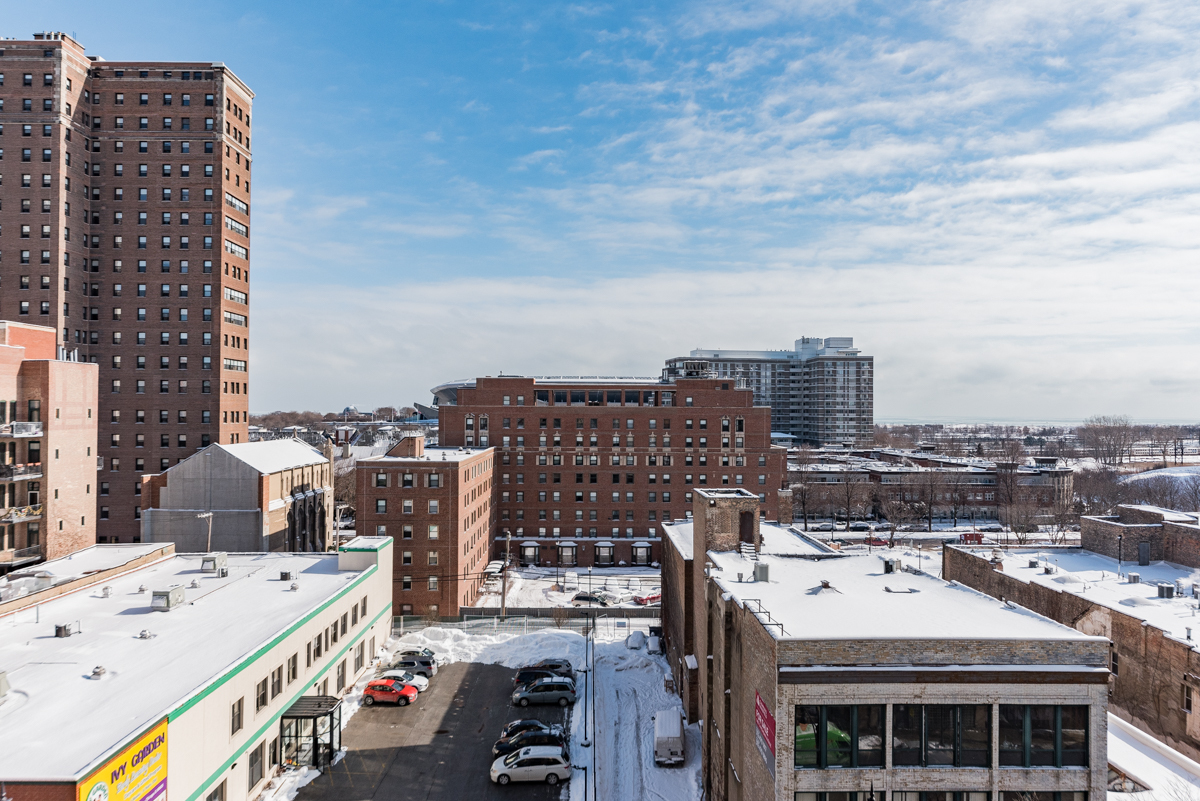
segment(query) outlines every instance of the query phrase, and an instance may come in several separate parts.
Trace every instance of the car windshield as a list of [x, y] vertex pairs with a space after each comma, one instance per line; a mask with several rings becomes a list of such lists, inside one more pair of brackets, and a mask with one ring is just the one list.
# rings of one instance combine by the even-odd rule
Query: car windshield
[[511, 767], [517, 762], [520, 757], [520, 751], [516, 751], [504, 757], [503, 764], [507, 767]]

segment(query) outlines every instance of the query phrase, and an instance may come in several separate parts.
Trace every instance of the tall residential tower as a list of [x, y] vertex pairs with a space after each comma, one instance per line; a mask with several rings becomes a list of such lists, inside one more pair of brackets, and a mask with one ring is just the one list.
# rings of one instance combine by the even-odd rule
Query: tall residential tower
[[796, 444], [827, 445], [872, 443], [874, 434], [873, 413], [873, 357], [861, 355], [850, 337], [804, 338], [795, 341], [795, 349], [790, 351], [761, 351], [710, 349], [693, 350], [689, 356], [667, 360], [663, 373], [664, 379], [692, 376], [736, 380], [738, 386], [753, 390], [755, 405], [772, 407], [772, 431], [792, 435]]
[[105, 462], [97, 477], [97, 536], [100, 542], [130, 541], [139, 536], [141, 473], [160, 471], [212, 442], [242, 442], [247, 435], [250, 164], [250, 113], [254, 94], [224, 64], [209, 62], [104, 61], [62, 33], [42, 33], [27, 41], [0, 40], [0, 317], [55, 328], [61, 344], [99, 367], [99, 454]]

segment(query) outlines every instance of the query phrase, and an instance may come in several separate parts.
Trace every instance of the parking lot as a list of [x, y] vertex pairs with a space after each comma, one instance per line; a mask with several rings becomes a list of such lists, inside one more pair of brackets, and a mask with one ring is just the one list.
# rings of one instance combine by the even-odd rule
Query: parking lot
[[356, 801], [375, 799], [391, 801], [510, 798], [559, 800], [565, 788], [533, 783], [500, 787], [490, 783], [491, 748], [505, 722], [521, 718], [534, 718], [550, 723], [566, 724], [569, 711], [556, 706], [517, 708], [509, 704], [514, 670], [496, 665], [460, 662], [442, 667], [415, 704], [402, 708], [380, 705], [359, 709], [343, 733], [342, 746], [348, 750], [345, 758], [300, 790], [296, 801]]

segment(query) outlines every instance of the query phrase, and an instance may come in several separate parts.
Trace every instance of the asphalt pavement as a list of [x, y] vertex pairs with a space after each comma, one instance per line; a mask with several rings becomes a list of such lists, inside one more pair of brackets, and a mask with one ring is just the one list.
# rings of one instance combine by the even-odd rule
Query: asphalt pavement
[[490, 782], [491, 748], [505, 722], [521, 718], [536, 718], [549, 723], [566, 723], [570, 710], [555, 706], [518, 708], [510, 704], [514, 670], [500, 666], [457, 662], [440, 669], [429, 689], [407, 708], [379, 705], [359, 709], [341, 735], [347, 754], [342, 760], [300, 791], [296, 801], [458, 801], [462, 799], [560, 799], [563, 788], [531, 783], [499, 787]]

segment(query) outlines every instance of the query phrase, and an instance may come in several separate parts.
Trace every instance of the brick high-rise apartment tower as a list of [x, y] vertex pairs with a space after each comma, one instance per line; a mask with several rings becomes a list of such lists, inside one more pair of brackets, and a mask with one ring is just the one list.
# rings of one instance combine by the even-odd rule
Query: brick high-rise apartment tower
[[253, 94], [223, 63], [113, 62], [86, 55], [83, 46], [61, 33], [44, 33], [28, 41], [0, 40], [0, 318], [55, 327], [64, 346], [99, 366], [100, 399], [97, 537], [102, 542], [130, 541], [139, 536], [141, 473], [159, 471], [213, 442], [243, 442], [247, 435], [250, 121]]

